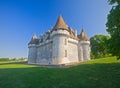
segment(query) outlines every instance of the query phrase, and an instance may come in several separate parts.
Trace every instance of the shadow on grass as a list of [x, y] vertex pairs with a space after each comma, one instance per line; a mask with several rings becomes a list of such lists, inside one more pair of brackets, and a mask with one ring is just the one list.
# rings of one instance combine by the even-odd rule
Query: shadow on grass
[[8, 61], [9, 62], [1, 62], [0, 65], [4, 65], [11, 64], [27, 64], [29, 62], [25, 61], [22, 61], [18, 62], [20, 61], [16, 62], [18, 61], [14, 62], [16, 61], [12, 62]]
[[76, 66], [68, 68], [48, 68], [38, 67], [14, 68], [4, 68], [0, 69], [0, 88], [108, 88], [120, 88], [120, 64], [118, 63], [99, 64], [97, 64], [97, 63], [95, 64], [83, 64]]

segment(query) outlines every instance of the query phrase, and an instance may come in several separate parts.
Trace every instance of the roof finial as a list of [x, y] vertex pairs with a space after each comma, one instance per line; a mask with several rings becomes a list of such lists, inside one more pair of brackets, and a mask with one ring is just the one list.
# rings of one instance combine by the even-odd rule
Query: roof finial
[[35, 32], [32, 38], [33, 40], [36, 39], [37, 39], [36, 33]]
[[84, 28], [82, 24], [82, 32], [84, 32]]
[[83, 30], [83, 26], [82, 24], [82, 28]]

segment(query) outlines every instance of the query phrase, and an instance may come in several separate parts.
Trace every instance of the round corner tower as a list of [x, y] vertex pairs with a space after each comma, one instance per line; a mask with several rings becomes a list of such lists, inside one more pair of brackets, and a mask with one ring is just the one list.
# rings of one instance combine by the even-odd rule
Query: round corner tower
[[79, 56], [79, 60], [82, 61], [90, 60], [90, 42], [84, 30], [82, 28], [82, 31], [80, 35], [78, 35], [79, 40], [78, 49]]
[[59, 64], [68, 63], [69, 61], [67, 57], [67, 44], [69, 35], [68, 28], [66, 25], [65, 21], [63, 20], [62, 16], [59, 16], [57, 21], [53, 29], [52, 30], [51, 37], [53, 41], [53, 64]]

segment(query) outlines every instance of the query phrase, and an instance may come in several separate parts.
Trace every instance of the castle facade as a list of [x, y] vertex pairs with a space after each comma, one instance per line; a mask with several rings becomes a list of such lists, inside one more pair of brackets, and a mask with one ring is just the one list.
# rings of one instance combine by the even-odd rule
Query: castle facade
[[51, 65], [66, 64], [68, 63], [81, 62], [85, 61], [90, 60], [90, 49], [89, 51], [90, 42], [83, 28], [80, 34], [77, 34], [77, 30], [74, 30], [70, 27], [68, 27], [62, 17], [63, 16], [59, 16], [57, 21], [55, 25], [52, 29], [47, 31], [44, 35], [40, 35], [39, 39], [35, 34], [34, 34], [31, 40], [28, 45], [29, 50], [28, 57], [28, 63], [31, 64]]

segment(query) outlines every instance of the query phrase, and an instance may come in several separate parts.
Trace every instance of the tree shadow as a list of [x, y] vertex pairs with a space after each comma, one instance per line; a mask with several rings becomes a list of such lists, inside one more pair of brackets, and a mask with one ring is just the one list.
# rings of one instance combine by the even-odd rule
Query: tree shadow
[[16, 62], [18, 61], [14, 62], [6, 62], [2, 63], [1, 61], [0, 65], [1, 65], [14, 64], [29, 64], [27, 63], [29, 62], [25, 61]]

